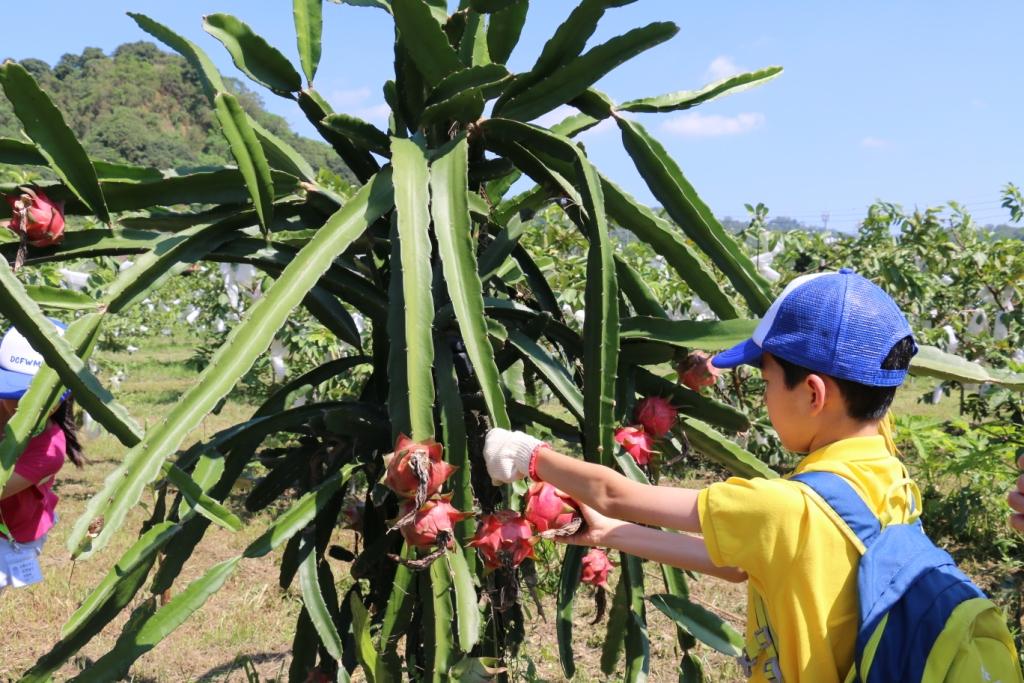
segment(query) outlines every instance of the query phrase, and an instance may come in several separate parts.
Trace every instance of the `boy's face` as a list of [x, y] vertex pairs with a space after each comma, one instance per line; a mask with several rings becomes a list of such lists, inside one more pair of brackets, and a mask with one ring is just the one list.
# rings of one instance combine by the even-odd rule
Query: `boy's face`
[[813, 435], [808, 418], [804, 413], [808, 400], [807, 391], [804, 383], [799, 383], [791, 389], [786, 386], [782, 368], [768, 352], [762, 355], [762, 377], [766, 384], [764, 394], [765, 402], [770, 421], [778, 434], [784, 448], [795, 453], [807, 452]]

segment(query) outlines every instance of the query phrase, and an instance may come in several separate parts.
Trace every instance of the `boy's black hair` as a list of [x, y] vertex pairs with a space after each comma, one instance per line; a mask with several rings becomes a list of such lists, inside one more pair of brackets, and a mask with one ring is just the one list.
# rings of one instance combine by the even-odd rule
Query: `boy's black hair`
[[[839, 378], [831, 377], [837, 384], [846, 404], [848, 415], [855, 420], [864, 421], [880, 420], [885, 415], [893, 400], [897, 387], [882, 387], [870, 386]], [[902, 370], [907, 369], [914, 354], [914, 340], [909, 334], [894, 345], [882, 363], [881, 369], [894, 370]], [[784, 381], [787, 388], [792, 389], [806, 378], [812, 371], [774, 355], [773, 359], [777, 361], [784, 371]]]

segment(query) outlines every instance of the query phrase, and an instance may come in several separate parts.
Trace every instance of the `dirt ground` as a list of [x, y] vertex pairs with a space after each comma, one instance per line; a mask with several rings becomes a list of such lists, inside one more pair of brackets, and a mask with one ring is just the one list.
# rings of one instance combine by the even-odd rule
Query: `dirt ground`
[[[242, 663], [246, 658], [263, 682], [286, 677], [292, 635], [301, 600], [297, 588], [284, 592], [277, 587], [277, 552], [265, 558], [244, 561], [222, 590], [180, 628], [137, 662], [131, 672], [133, 681], [183, 682], [188, 681], [246, 681]], [[58, 639], [60, 628], [112, 563], [132, 542], [144, 517], [145, 504], [136, 511], [111, 546], [91, 560], [73, 563], [63, 545], [72, 522], [115, 463], [114, 457], [92, 462], [87, 470], [64, 470], [58, 488], [64, 520], [53, 530], [41, 559], [45, 582], [29, 588], [7, 591], [0, 596], [0, 620], [7, 625], [0, 665], [0, 680], [14, 680]], [[556, 610], [553, 596], [540, 594], [547, 621], [529, 604], [526, 642], [521, 650], [525, 656], [513, 664], [513, 670], [525, 671], [530, 657], [539, 680], [564, 681], [559, 667], [553, 616]], [[584, 682], [606, 680], [599, 664], [607, 620], [591, 625], [595, 612], [593, 589], [582, 586], [574, 615], [577, 674], [573, 680]], [[235, 534], [213, 526], [182, 573], [179, 586], [201, 574], [203, 570], [240, 552], [270, 518], [270, 514]], [[691, 584], [692, 597], [742, 630], [745, 595], [744, 587], [704, 576]], [[674, 625], [652, 606], [648, 611], [651, 657], [650, 681], [676, 680], [677, 650]], [[56, 674], [59, 681], [69, 679], [112, 647], [128, 615], [127, 610]], [[704, 646], [698, 650], [712, 681], [740, 681], [735, 663]], [[661, 591], [661, 578], [655, 564], [646, 568], [649, 593]], [[345, 568], [339, 563], [335, 573], [344, 582]]]

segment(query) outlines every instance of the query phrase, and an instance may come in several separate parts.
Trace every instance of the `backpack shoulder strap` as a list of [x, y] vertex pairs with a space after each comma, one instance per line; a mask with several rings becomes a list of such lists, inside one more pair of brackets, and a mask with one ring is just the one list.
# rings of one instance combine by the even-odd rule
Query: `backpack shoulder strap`
[[858, 549], [862, 552], [874, 542], [881, 530], [881, 525], [878, 519], [848, 482], [838, 475], [830, 472], [814, 471], [796, 475], [790, 478], [804, 485], [817, 496], [811, 497], [826, 504], [825, 512], [832, 512], [833, 519], [856, 537]]

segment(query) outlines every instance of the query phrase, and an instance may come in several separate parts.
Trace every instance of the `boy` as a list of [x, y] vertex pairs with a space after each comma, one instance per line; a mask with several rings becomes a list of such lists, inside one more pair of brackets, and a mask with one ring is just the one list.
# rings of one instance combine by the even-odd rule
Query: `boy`
[[[496, 429], [488, 433], [484, 454], [491, 477], [504, 483], [526, 476], [550, 482], [582, 503], [587, 528], [569, 542], [613, 547], [635, 555], [737, 581], [749, 579], [745, 666], [750, 680], [826, 683], [843, 681], [851, 667], [858, 624], [857, 570], [860, 554], [825, 511], [794, 481], [732, 478], [699, 491], [635, 483], [608, 468], [561, 455], [527, 434]], [[766, 382], [765, 399], [768, 415], [785, 448], [807, 454], [793, 472], [831, 471], [844, 477], [882, 521], [908, 522], [915, 490], [901, 462], [890, 453], [879, 427], [917, 349], [906, 319], [891, 298], [865, 278], [846, 270], [801, 276], [790, 283], [767, 312], [750, 339], [714, 357], [713, 365], [729, 369], [745, 363], [759, 367]], [[643, 525], [670, 528], [703, 536], [680, 535]]]

